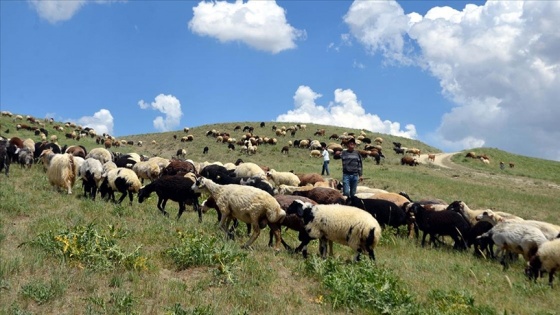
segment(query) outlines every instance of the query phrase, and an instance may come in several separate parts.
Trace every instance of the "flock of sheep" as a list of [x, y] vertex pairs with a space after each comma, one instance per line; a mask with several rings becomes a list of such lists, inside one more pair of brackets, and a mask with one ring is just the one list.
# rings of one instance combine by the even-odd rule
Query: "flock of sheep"
[[[356, 196], [347, 198], [341, 194], [339, 184], [316, 173], [296, 174], [285, 171], [279, 171], [240, 160], [235, 163], [201, 163], [183, 159], [147, 158], [135, 153], [115, 154], [105, 148], [94, 148], [88, 152], [82, 146], [72, 146], [62, 150], [53, 146], [37, 146], [12, 140], [0, 142], [0, 163], [6, 168], [6, 162], [18, 158], [21, 151], [29, 150], [31, 157], [35, 156], [42, 161], [49, 183], [71, 194], [77, 180], [81, 178], [84, 196], [94, 199], [98, 193], [102, 198], [120, 203], [128, 196], [131, 204], [136, 193], [140, 204], [154, 192], [158, 197], [157, 208], [166, 215], [165, 207], [168, 199], [179, 203], [178, 220], [188, 204], [193, 205], [201, 222], [203, 213], [210, 208], [216, 208], [221, 228], [230, 239], [234, 236], [233, 229], [239, 221], [246, 223], [250, 237], [243, 246], [248, 247], [259, 237], [261, 230], [268, 226], [270, 230], [269, 246], [276, 237], [275, 249], [279, 250], [282, 243], [287, 250], [292, 248], [282, 239], [281, 232], [283, 226], [298, 232], [299, 245], [294, 249], [307, 257], [307, 245], [314, 239], [319, 239], [319, 252], [323, 257], [332, 252], [333, 242], [348, 246], [354, 250], [358, 261], [362, 253], [367, 253], [370, 259], [375, 259], [375, 249], [385, 228], [407, 226], [409, 236], [422, 234], [422, 246], [428, 237], [434, 246], [444, 242], [443, 237], [448, 236], [454, 240], [454, 249], [463, 250], [473, 245], [477, 254], [495, 257], [493, 247], [497, 247], [501, 262], [506, 269], [510, 258], [521, 254], [527, 263], [526, 274], [536, 280], [544, 272], [548, 272], [551, 287], [555, 271], [560, 267], [560, 226], [545, 222], [524, 219], [509, 213], [497, 212], [488, 209], [472, 210], [462, 200], [447, 204], [440, 200], [412, 200], [406, 193], [394, 193], [361, 185]], [[373, 151], [382, 156], [380, 148], [371, 147], [366, 155], [371, 156]], [[242, 142], [248, 149], [253, 143], [249, 137]], [[210, 197], [199, 204], [201, 194]], [[115, 192], [123, 194], [115, 201]], [[151, 182], [143, 186], [144, 179]], [[10, 151], [15, 145], [16, 151]]]

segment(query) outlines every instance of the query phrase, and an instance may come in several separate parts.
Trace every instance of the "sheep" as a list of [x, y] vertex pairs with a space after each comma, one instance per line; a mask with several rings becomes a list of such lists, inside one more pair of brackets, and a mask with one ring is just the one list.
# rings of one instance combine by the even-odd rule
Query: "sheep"
[[435, 162], [436, 155], [434, 154], [428, 154], [428, 161]]
[[203, 149], [203, 154], [207, 154], [209, 150], [208, 146], [205, 146]]
[[485, 221], [495, 225], [501, 222], [519, 222], [530, 225], [534, 226], [541, 230], [545, 236], [548, 240], [552, 240], [556, 238], [560, 235], [560, 227], [546, 222], [534, 220], [524, 220], [516, 217], [510, 218], [504, 217], [498, 214], [491, 210], [487, 210], [480, 214], [475, 218], [480, 221]]
[[508, 265], [506, 261], [506, 252], [510, 252], [523, 255], [525, 261], [529, 261], [536, 253], [540, 245], [548, 241], [540, 229], [534, 226], [526, 224], [522, 221], [517, 222], [513, 221], [508, 222], [502, 222], [496, 225], [489, 231], [478, 237], [479, 238], [489, 238], [493, 241], [500, 252], [502, 252], [501, 262], [504, 270], [508, 268]]
[[307, 190], [305, 191], [310, 190], [314, 188], [314, 185], [298, 186], [281, 185], [276, 188], [275, 189], [275, 194], [284, 195], [292, 195], [296, 191]]
[[292, 195], [303, 196], [309, 198], [313, 200], [319, 204], [345, 204], [346, 201], [345, 198], [340, 191], [334, 189], [322, 187], [315, 187], [309, 190], [305, 190], [295, 191]]
[[419, 229], [423, 231], [423, 235], [421, 245], [424, 246], [426, 237], [429, 233], [431, 242], [435, 245], [436, 235], [448, 235], [452, 237], [454, 241], [454, 249], [465, 249], [466, 245], [464, 239], [470, 228], [470, 226], [466, 220], [457, 212], [447, 210], [443, 211], [428, 211], [420, 203], [412, 203], [407, 209], [409, 217], [414, 217], [414, 220]]
[[235, 218], [246, 223], [250, 223], [253, 231], [251, 236], [247, 242], [242, 246], [247, 249], [256, 239], [260, 234], [261, 227], [268, 223], [272, 230], [273, 229], [277, 239], [275, 249], [279, 251], [279, 244], [281, 241], [281, 231], [277, 224], [283, 220], [286, 215], [286, 213], [271, 195], [257, 188], [243, 185], [220, 185], [215, 183], [211, 180], [203, 177], [199, 177], [193, 187], [193, 191], [208, 191], [215, 199], [217, 205], [222, 213], [220, 226], [225, 233], [229, 236], [228, 226], [231, 220]]
[[286, 215], [294, 214], [303, 219], [306, 233], [302, 237], [302, 252], [305, 259], [307, 256], [307, 244], [313, 239], [320, 239], [320, 254], [325, 259], [327, 252], [326, 247], [328, 242], [331, 256], [332, 254], [332, 243], [334, 242], [351, 247], [357, 253], [355, 257], [356, 261], [360, 260], [360, 256], [363, 251], [367, 252], [370, 259], [375, 260], [375, 256], [374, 249], [380, 240], [381, 234], [381, 227], [374, 217], [364, 211], [351, 206], [337, 205], [313, 205], [296, 199], [286, 210]]
[[[300, 252], [304, 246], [303, 241], [306, 235], [304, 223], [301, 217], [299, 217], [295, 214], [290, 214], [285, 217], [280, 224], [285, 227], [298, 232], [298, 237], [300, 244], [295, 248], [294, 252]], [[283, 209], [286, 211], [293, 201], [298, 200], [309, 203], [315, 206], [316, 202], [308, 198], [301, 196], [279, 195], [274, 197], [281, 207]], [[269, 241], [268, 246], [272, 246], [272, 230], [270, 230], [269, 237]], [[287, 250], [291, 250], [291, 247], [282, 239], [282, 243]]]
[[525, 270], [525, 274], [531, 279], [532, 278], [536, 282], [537, 278], [544, 272], [549, 272], [549, 284], [552, 289], [553, 287], [553, 280], [555, 272], [560, 269], [560, 239], [556, 239], [541, 244], [538, 249], [536, 254], [531, 258]]
[[109, 150], [102, 148], [94, 148], [90, 150], [90, 152], [86, 155], [86, 159], [92, 157], [90, 158], [94, 158], [98, 160], [103, 164], [105, 164], [105, 163], [113, 160], [113, 156]]
[[235, 176], [238, 177], [258, 177], [264, 179], [266, 179], [266, 174], [262, 169], [261, 167], [254, 163], [248, 162], [244, 163], [242, 163], [237, 166], [234, 172]]
[[271, 179], [276, 186], [278, 186], [282, 184], [287, 185], [294, 186], [298, 186], [300, 183], [300, 179], [294, 173], [288, 172], [278, 172], [273, 169], [266, 173], [266, 175], [267, 179]]
[[[463, 215], [463, 217], [468, 220], [472, 226], [478, 221], [477, 216], [488, 210], [488, 209], [471, 210], [466, 204], [465, 202], [461, 201], [454, 201], [449, 205], [448, 209], [459, 213]], [[524, 220], [521, 218], [505, 212], [493, 212], [503, 216], [519, 220]]]
[[413, 157], [414, 156], [420, 156], [421, 152], [421, 150], [416, 148], [410, 148], [405, 151], [405, 153], [411, 153]]
[[287, 154], [288, 156], [289, 152], [289, 146], [287, 145], [285, 146], [283, 146], [281, 150], [281, 154]]
[[65, 151], [64, 149], [64, 153], [68, 153], [74, 156], [78, 156], [85, 159], [87, 155], [87, 150], [85, 147], [76, 145], [71, 145], [73, 146], [69, 146]]
[[53, 188], [59, 187], [67, 189], [67, 194], [72, 194], [72, 188], [75, 182], [77, 176], [78, 170], [76, 166], [75, 161], [73, 156], [69, 154], [56, 154], [52, 153], [52, 157], [49, 165], [47, 169], [47, 175], [49, 182]]
[[414, 158], [410, 156], [405, 156], [401, 158], [401, 165], [404, 165], [415, 166], [419, 165], [419, 162]]
[[179, 174], [180, 175], [167, 176], [157, 179], [140, 189], [138, 193], [138, 202], [141, 203], [150, 196], [151, 193], [155, 191], [158, 196], [157, 208], [166, 216], [170, 215], [164, 210], [168, 199], [170, 199], [179, 203], [179, 211], [177, 217], [178, 221], [185, 209], [185, 204], [193, 205], [198, 214], [199, 222], [202, 222], [202, 212], [198, 202], [199, 193], [195, 193], [192, 188], [195, 183], [196, 179], [184, 176]]
[[310, 156], [313, 157], [318, 158], [322, 156], [322, 155], [320, 150], [311, 150], [310, 152]]
[[187, 152], [187, 150], [183, 149], [178, 149], [176, 153], [177, 158], [178, 157], [180, 157], [184, 158], [186, 156]]
[[153, 161], [141, 161], [133, 165], [132, 169], [137, 175], [139, 179], [141, 179], [142, 184], [144, 180], [144, 179], [148, 179], [153, 182], [156, 179], [160, 176], [160, 169], [157, 163]]
[[152, 157], [147, 160], [150, 161], [154, 162], [159, 165], [160, 171], [160, 172], [170, 164], [170, 161], [171, 160], [160, 157], [155, 156], [157, 157]]
[[103, 168], [103, 174], [107, 174], [110, 171], [117, 168], [116, 164], [114, 162], [110, 161], [106, 162], [107, 163], [102, 164]]
[[483, 234], [489, 231], [494, 225], [489, 222], [485, 221], [480, 221], [473, 225], [465, 237], [466, 244], [469, 249], [472, 245], [474, 248], [474, 256], [480, 256], [484, 254], [483, 252], [486, 252], [486, 256], [491, 256], [489, 257], [494, 258], [494, 254], [493, 249], [494, 244], [492, 240], [488, 238], [478, 238]]
[[137, 163], [141, 161], [140, 155], [136, 153], [128, 153], [122, 155], [116, 159], [115, 164], [119, 167], [125, 167], [131, 169]]
[[141, 187], [141, 183], [135, 172], [127, 168], [116, 168], [104, 174], [104, 179], [99, 187], [99, 191], [102, 198], [106, 198], [115, 201], [114, 190], [123, 193], [117, 203], [120, 204], [128, 194], [131, 206], [133, 199], [133, 193], [138, 193]]
[[304, 174], [296, 174], [300, 180], [300, 186], [304, 186], [309, 185], [309, 184], [314, 185], [318, 182], [324, 182], [325, 180], [321, 174], [315, 173], [306, 173]]
[[405, 224], [407, 219], [406, 214], [403, 209], [392, 202], [380, 199], [362, 199], [358, 197], [353, 196], [350, 201], [350, 205], [361, 209], [367, 212], [373, 216], [384, 229], [386, 224], [393, 227], [396, 229], [401, 226]]
[[93, 158], [89, 158], [84, 161], [80, 167], [78, 172], [79, 176], [82, 180], [84, 191], [84, 196], [85, 198], [89, 192], [91, 199], [95, 200], [97, 189], [100, 186], [103, 179], [103, 175], [104, 171], [103, 166], [99, 160]]
[[172, 159], [168, 165], [161, 171], [161, 176], [173, 175], [180, 174], [184, 175], [191, 172], [196, 174], [196, 169], [193, 163], [189, 161], [178, 160], [176, 159]]
[[26, 147], [18, 151], [18, 161], [22, 168], [26, 167], [29, 168], [32, 166], [33, 162], [33, 152], [30, 151], [29, 148]]
[[9, 156], [8, 155], [8, 141], [4, 140], [0, 140], [0, 170], [1, 172], [4, 168], [6, 170], [4, 171], [6, 176], [9, 177], [9, 169], [11, 161]]

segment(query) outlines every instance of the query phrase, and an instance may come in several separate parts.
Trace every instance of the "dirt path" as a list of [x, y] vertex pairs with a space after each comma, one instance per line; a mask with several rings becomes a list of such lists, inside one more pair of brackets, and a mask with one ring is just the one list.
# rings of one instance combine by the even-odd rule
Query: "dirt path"
[[422, 164], [432, 164], [442, 168], [453, 169], [463, 168], [462, 167], [452, 162], [451, 159], [452, 156], [458, 152], [454, 152], [452, 153], [436, 153], [435, 156], [435, 160], [433, 161], [428, 160], [428, 154], [421, 154], [419, 158], [418, 157], [418, 162]]

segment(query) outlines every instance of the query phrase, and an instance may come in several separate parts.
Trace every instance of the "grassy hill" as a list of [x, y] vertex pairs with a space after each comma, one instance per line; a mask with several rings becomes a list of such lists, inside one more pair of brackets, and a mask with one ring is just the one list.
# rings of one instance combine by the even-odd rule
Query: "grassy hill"
[[[353, 254], [348, 248], [335, 245], [335, 257], [324, 261], [315, 257], [305, 260], [284, 250], [278, 253], [267, 247], [268, 233], [263, 231], [251, 251], [239, 249], [245, 237], [240, 230], [235, 241], [226, 241], [216, 225], [216, 213], [206, 213], [199, 224], [195, 213], [188, 211], [178, 222], [173, 218], [179, 206], [169, 201], [167, 208], [172, 218], [163, 217], [156, 208], [157, 198], [153, 197], [144, 203], [114, 205], [101, 200], [93, 201], [81, 197], [82, 189], [76, 184], [74, 196], [52, 191], [40, 165], [27, 170], [12, 164], [10, 177], [0, 176], [0, 314], [122, 314], [257, 314], [261, 313], [338, 314], [351, 312], [361, 314], [503, 314], [557, 314], [560, 307], [557, 287], [550, 289], [543, 278], [534, 285], [523, 276], [523, 261], [516, 262], [505, 272], [497, 262], [475, 258], [471, 252], [456, 252], [448, 248], [422, 248], [416, 241], [404, 238], [387, 229], [376, 252], [377, 262], [348, 263]], [[428, 164], [415, 167], [400, 166], [400, 157], [391, 150], [393, 140], [429, 153], [441, 151], [417, 141], [383, 134], [366, 132], [371, 139], [381, 135], [386, 157], [379, 166], [369, 159], [364, 168], [365, 185], [395, 191], [406, 191], [413, 199], [438, 198], [448, 201], [463, 200], [472, 208], [491, 208], [513, 213], [520, 216], [560, 224], [558, 213], [560, 182], [560, 163], [516, 155], [492, 148], [468, 150], [487, 155], [493, 160], [489, 166], [464, 157], [465, 151], [452, 157], [458, 168], [447, 169]], [[313, 138], [328, 142], [329, 134], [360, 131], [346, 128], [307, 124], [307, 131], [298, 131], [294, 137], [275, 137], [270, 122], [262, 129], [257, 122], [238, 122], [192, 127], [188, 133], [194, 135], [194, 142], [180, 142], [183, 131], [124, 136], [118, 139], [143, 141], [144, 146], [121, 146], [114, 151], [171, 157], [180, 147], [188, 150], [187, 158], [197, 161], [233, 162], [239, 158], [284, 171], [321, 172], [321, 159], [311, 158], [307, 149], [291, 148], [287, 157], [279, 151], [291, 139]], [[255, 134], [278, 138], [278, 145], [260, 145], [257, 154], [248, 156], [237, 151], [229, 152], [226, 145], [204, 135], [211, 129], [228, 132], [235, 138], [241, 138], [242, 131], [234, 131], [235, 125], [255, 127]], [[14, 119], [0, 117], [1, 135], [37, 139], [32, 131], [16, 131]], [[93, 139], [65, 140], [63, 132], [55, 132], [47, 126], [50, 134], [57, 134], [61, 145], [79, 143], [89, 149], [98, 146]], [[339, 161], [331, 161], [331, 177], [341, 179], [341, 166]], [[289, 231], [283, 234], [289, 244], [297, 245], [297, 235]], [[499, 170], [499, 160], [515, 162], [515, 168]], [[326, 128], [326, 137], [313, 137], [316, 128]], [[317, 253], [317, 244], [313, 242], [309, 253]], [[201, 154], [204, 146], [209, 146], [209, 154]]]

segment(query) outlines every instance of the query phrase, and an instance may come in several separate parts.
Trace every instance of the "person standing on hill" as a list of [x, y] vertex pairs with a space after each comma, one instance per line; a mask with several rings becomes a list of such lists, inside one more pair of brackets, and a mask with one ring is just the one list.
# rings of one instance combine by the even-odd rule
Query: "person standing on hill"
[[321, 175], [325, 175], [325, 171], [327, 176], [330, 176], [329, 165], [330, 160], [329, 153], [325, 144], [322, 148], [323, 164], [322, 171]]
[[364, 179], [362, 178], [363, 172], [362, 160], [361, 156], [355, 149], [356, 144], [354, 137], [347, 141], [347, 149], [342, 151], [336, 151], [333, 157], [335, 159], [342, 159], [343, 175], [342, 181], [343, 183], [343, 194], [350, 200], [356, 193], [358, 182], [360, 182]]

